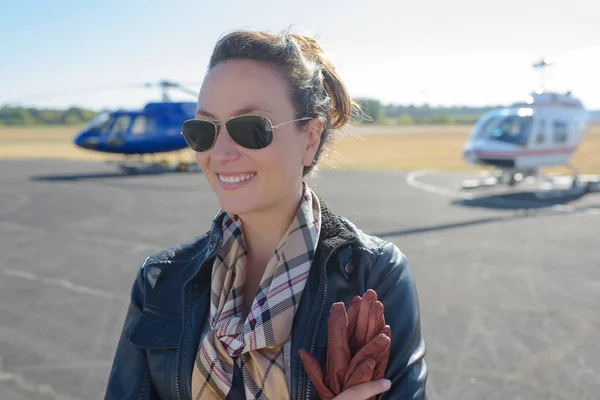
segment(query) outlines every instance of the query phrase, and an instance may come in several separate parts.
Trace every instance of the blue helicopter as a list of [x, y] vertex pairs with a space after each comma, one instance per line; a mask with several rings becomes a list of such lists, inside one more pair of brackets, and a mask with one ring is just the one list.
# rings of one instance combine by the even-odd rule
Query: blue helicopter
[[[155, 84], [145, 84], [146, 87], [157, 86], [162, 89], [162, 102], [149, 102], [140, 110], [122, 110], [101, 113], [88, 123], [76, 136], [72, 141], [76, 146], [89, 150], [105, 153], [126, 155], [126, 161], [118, 164], [121, 169], [129, 173], [147, 171], [156, 172], [157, 169], [170, 169], [169, 164], [165, 161], [146, 163], [143, 156], [176, 151], [187, 148], [187, 144], [180, 133], [183, 121], [194, 118], [196, 106], [196, 102], [171, 102], [167, 91], [171, 89], [176, 89], [196, 97], [196, 92], [174, 82], [164, 80]], [[187, 171], [193, 168], [195, 163], [191, 161], [180, 161], [174, 168], [178, 171]], [[139, 158], [137, 162], [133, 162], [129, 159], [136, 154]]]

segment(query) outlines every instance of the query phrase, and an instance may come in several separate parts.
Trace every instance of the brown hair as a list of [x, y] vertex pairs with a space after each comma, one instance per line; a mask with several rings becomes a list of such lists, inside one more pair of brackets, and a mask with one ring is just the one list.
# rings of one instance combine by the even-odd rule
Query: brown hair
[[276, 34], [261, 32], [239, 30], [227, 34], [218, 41], [211, 57], [208, 69], [209, 71], [219, 63], [232, 59], [247, 59], [265, 62], [274, 66], [283, 78], [287, 80], [290, 92], [290, 99], [297, 113], [296, 118], [309, 117], [318, 117], [325, 123], [313, 165], [304, 168], [303, 175], [306, 175], [313, 170], [322, 152], [324, 143], [330, 143], [331, 135], [330, 130], [342, 128], [350, 119], [354, 104], [335, 68], [325, 55], [323, 50], [316, 40], [309, 37], [287, 32]]

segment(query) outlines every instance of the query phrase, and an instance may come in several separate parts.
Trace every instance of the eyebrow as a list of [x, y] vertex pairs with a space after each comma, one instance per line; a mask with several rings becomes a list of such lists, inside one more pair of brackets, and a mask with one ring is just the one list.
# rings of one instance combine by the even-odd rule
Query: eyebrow
[[[237, 116], [242, 115], [249, 114], [253, 112], [264, 112], [268, 113], [272, 115], [273, 113], [269, 110], [263, 107], [256, 105], [248, 105], [250, 106], [243, 107], [237, 110], [233, 114], [233, 116]], [[215, 120], [218, 120], [218, 118], [209, 112], [202, 109], [197, 109], [195, 115], [197, 116], [201, 115], [202, 116], [207, 116]]]
[[197, 109], [199, 110], [196, 110], [195, 115], [196, 117], [201, 116], [207, 116], [211, 118], [216, 120], [217, 118], [212, 114], [208, 112], [201, 109]]

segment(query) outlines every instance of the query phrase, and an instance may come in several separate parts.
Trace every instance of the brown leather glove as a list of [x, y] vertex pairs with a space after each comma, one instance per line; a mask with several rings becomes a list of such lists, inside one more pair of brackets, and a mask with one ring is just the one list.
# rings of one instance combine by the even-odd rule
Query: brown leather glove
[[331, 311], [328, 323], [328, 342], [325, 374], [315, 357], [304, 350], [299, 350], [299, 354], [309, 377], [322, 400], [331, 399], [343, 391], [353, 386], [369, 381], [383, 378], [388, 363], [391, 340], [391, 331], [389, 326], [385, 325], [383, 313], [383, 304], [377, 300], [376, 293], [370, 288], [363, 297], [357, 296], [351, 301], [347, 313], [343, 303], [339, 302], [332, 305]]
[[352, 300], [347, 310], [349, 325], [349, 342], [352, 354], [356, 354], [359, 350], [374, 338], [385, 327], [384, 310], [383, 304], [377, 300], [377, 296], [374, 290], [368, 289], [362, 298], [356, 295]]

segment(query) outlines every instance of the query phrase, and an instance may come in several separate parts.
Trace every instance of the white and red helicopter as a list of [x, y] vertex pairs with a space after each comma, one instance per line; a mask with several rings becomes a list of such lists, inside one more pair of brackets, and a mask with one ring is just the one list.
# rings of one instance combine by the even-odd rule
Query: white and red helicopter
[[474, 126], [467, 142], [463, 147], [462, 153], [464, 161], [469, 165], [495, 167], [495, 171], [477, 180], [464, 181], [461, 185], [464, 189], [495, 185], [502, 183], [512, 186], [530, 176], [536, 177], [552, 183], [551, 179], [540, 173], [540, 168], [554, 166], [568, 166], [573, 174], [571, 182], [572, 189], [580, 184], [578, 171], [569, 161], [583, 139], [590, 117], [582, 103], [569, 92], [561, 93], [544, 90], [543, 69], [551, 65], [543, 59], [532, 66], [541, 70], [540, 88], [531, 94], [525, 102], [518, 102], [504, 108], [493, 110], [483, 115]]

